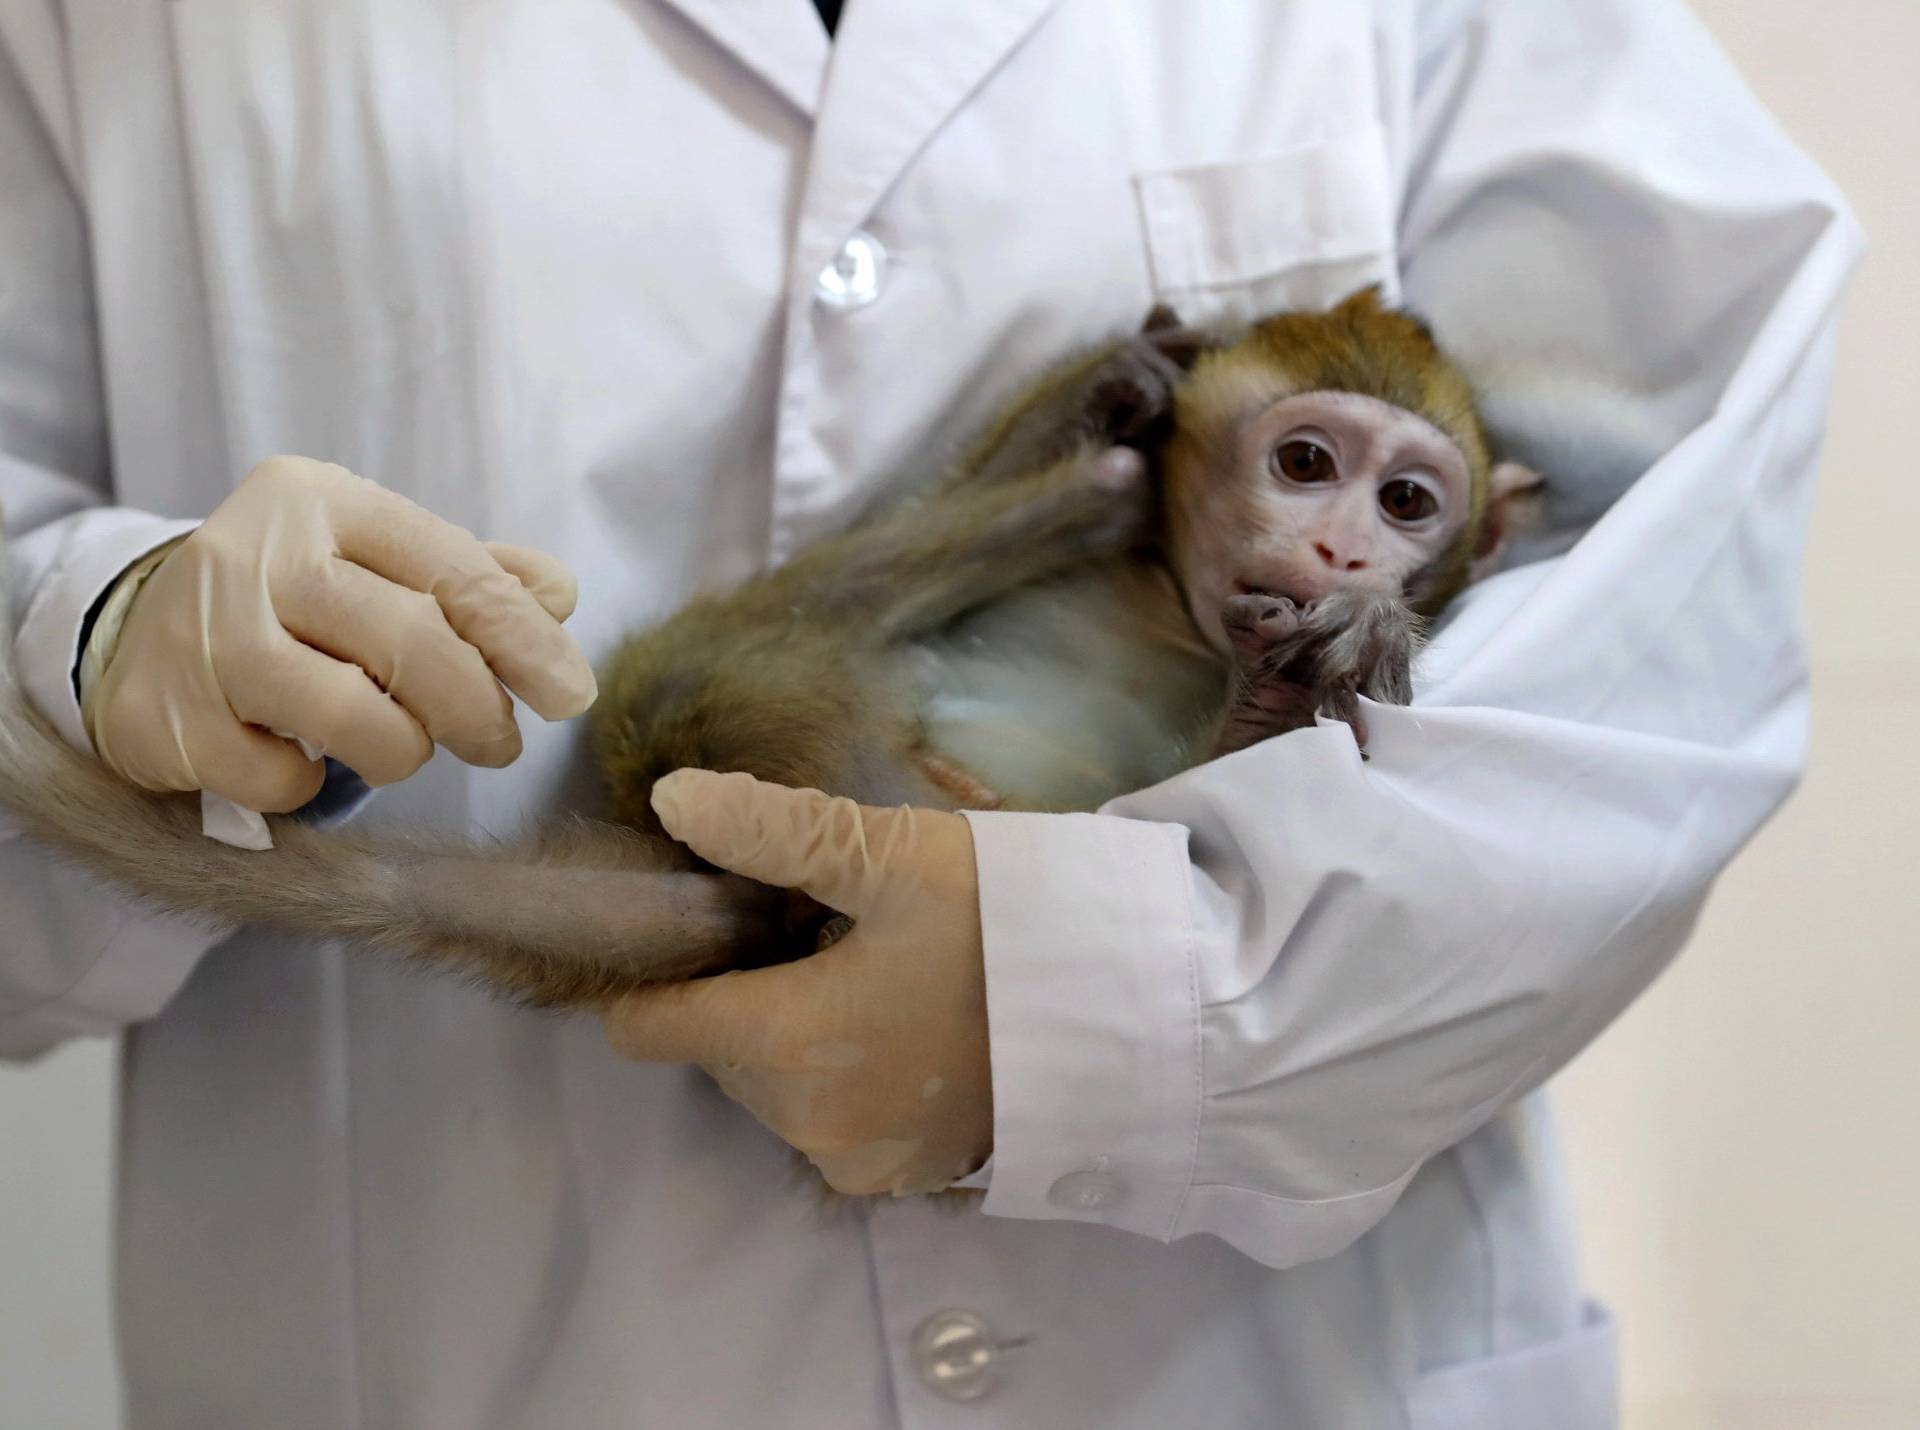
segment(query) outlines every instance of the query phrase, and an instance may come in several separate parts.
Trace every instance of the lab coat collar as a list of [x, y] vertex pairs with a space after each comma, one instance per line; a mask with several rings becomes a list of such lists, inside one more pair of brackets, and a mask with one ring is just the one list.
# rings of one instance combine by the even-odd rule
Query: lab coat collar
[[867, 216], [927, 141], [1036, 26], [1058, 0], [854, 0], [847, 7], [834, 42], [813, 141], [796, 255], [802, 272], [812, 272]]
[[828, 64], [829, 41], [819, 14], [806, 0], [661, 0], [697, 27], [811, 120], [816, 114]]
[[848, 5], [831, 45], [816, 11], [802, 0], [663, 0], [816, 124], [795, 257], [801, 273], [810, 273], [861, 223], [927, 140], [1026, 36], [1059, 0], [860, 0]]

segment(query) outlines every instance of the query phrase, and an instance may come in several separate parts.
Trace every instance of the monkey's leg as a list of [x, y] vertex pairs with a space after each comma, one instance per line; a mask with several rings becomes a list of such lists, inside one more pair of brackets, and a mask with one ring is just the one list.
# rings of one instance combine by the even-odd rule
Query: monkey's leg
[[968, 610], [1016, 589], [1095, 560], [1121, 555], [1147, 541], [1153, 529], [1155, 496], [1144, 457], [1129, 448], [1082, 448], [1036, 474], [996, 485], [952, 487], [873, 519], [813, 549], [757, 585], [751, 600], [770, 612], [798, 611], [810, 621], [859, 628], [878, 646], [934, 631]]
[[872, 803], [976, 804], [981, 791], [959, 788], [916, 764], [921, 739], [914, 690], [901, 686], [892, 658], [896, 643], [938, 628], [975, 605], [1085, 562], [1124, 553], [1148, 534], [1154, 505], [1143, 458], [1128, 449], [1078, 452], [1042, 473], [992, 488], [955, 488], [898, 508], [804, 551], [788, 565], [729, 594], [702, 599], [655, 628], [626, 641], [606, 665], [592, 723], [614, 820], [639, 830], [662, 833], [649, 804], [653, 783], [680, 766], [744, 771], [771, 782], [820, 788]]
[[1171, 421], [1175, 388], [1195, 359], [1212, 341], [1195, 330], [1179, 326], [1170, 309], [1156, 308], [1140, 333], [1104, 347], [1047, 377], [1000, 417], [961, 460], [951, 481], [966, 483], [996, 483], [1038, 472], [1085, 444], [1150, 446], [1163, 437]]
[[600, 697], [591, 715], [596, 757], [606, 784], [610, 816], [621, 824], [666, 838], [649, 801], [654, 782], [677, 768], [690, 767], [747, 772], [772, 783], [814, 787], [873, 803], [901, 802], [920, 792], [902, 760], [915, 732], [908, 698], [897, 690], [863, 613], [809, 610], [793, 589], [770, 595], [765, 577], [736, 593], [699, 600], [662, 624], [626, 640], [603, 668]]
[[1253, 594], [1230, 598], [1222, 618], [1235, 652], [1234, 682], [1213, 753], [1224, 754], [1313, 723], [1316, 714], [1324, 713], [1348, 722], [1364, 752], [1368, 736], [1358, 696], [1384, 703], [1405, 704], [1411, 699], [1410, 667], [1422, 634], [1421, 620], [1399, 599], [1376, 593], [1338, 590], [1302, 610], [1284, 598]]

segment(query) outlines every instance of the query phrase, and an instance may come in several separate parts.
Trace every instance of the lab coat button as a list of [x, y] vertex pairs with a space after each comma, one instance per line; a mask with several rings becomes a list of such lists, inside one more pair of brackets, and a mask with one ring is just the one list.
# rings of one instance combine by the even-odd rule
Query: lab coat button
[[928, 1317], [914, 1330], [910, 1349], [914, 1369], [924, 1384], [943, 1398], [958, 1402], [974, 1401], [992, 1389], [998, 1380], [997, 1362], [1002, 1349], [985, 1321], [972, 1311], [944, 1310]]
[[1092, 1211], [1111, 1207], [1123, 1198], [1125, 1190], [1123, 1184], [1115, 1177], [1099, 1171], [1079, 1171], [1064, 1175], [1053, 1183], [1048, 1192], [1048, 1200], [1055, 1206], [1070, 1211]]
[[820, 274], [816, 282], [816, 294], [820, 301], [831, 307], [846, 310], [864, 306], [877, 299], [885, 275], [887, 256], [884, 247], [870, 234], [857, 231], [848, 238]]

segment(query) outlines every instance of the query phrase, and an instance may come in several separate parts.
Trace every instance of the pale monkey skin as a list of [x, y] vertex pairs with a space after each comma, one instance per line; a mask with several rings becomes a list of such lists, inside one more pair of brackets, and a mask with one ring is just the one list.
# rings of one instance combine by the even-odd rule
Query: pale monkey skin
[[[238, 851], [202, 836], [198, 798], [142, 792], [64, 742], [28, 707], [10, 668], [0, 671], [0, 806], [55, 852], [162, 909], [346, 940], [470, 978], [529, 1005], [595, 1003], [628, 988], [797, 955], [812, 948], [824, 913], [785, 892], [705, 869], [662, 833], [647, 800], [654, 780], [682, 765], [736, 771], [880, 804], [1084, 810], [1221, 753], [1311, 722], [1317, 711], [1355, 717], [1354, 695], [1404, 702], [1421, 619], [1458, 592], [1497, 521], [1485, 438], [1466, 385], [1417, 321], [1384, 308], [1370, 289], [1326, 314], [1284, 314], [1233, 337], [1182, 330], [1161, 310], [1144, 330], [1055, 371], [1021, 397], [946, 476], [727, 594], [705, 597], [620, 646], [607, 663], [591, 729], [608, 796], [605, 822], [571, 820], [512, 842], [315, 829], [274, 817], [272, 851]], [[1264, 500], [1268, 457], [1244, 471], [1242, 426], [1289, 395], [1332, 391], [1387, 405], [1450, 445], [1468, 484], [1443, 524], [1367, 567], [1367, 581], [1309, 595], [1246, 580], [1206, 612], [1191, 607], [1223, 574], [1188, 569], [1228, 537], [1278, 571], [1332, 558], [1258, 549], [1288, 527], [1239, 512], [1235, 533], [1206, 533], [1207, 512]]]

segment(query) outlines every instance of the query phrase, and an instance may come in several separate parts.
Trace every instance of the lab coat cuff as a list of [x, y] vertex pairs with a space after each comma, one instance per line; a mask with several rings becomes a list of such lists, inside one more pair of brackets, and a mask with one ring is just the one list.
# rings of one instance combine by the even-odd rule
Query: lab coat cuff
[[994, 1103], [993, 1168], [984, 1209], [989, 1215], [1091, 1221], [1169, 1240], [1194, 1173], [1201, 1099], [1201, 1043], [1187, 831], [1179, 826], [1106, 816], [969, 812], [979, 874]]
[[[77, 891], [84, 904], [63, 915], [60, 933], [75, 948], [97, 939], [79, 977], [54, 999], [0, 1015], [0, 1061], [21, 1061], [33, 1058], [72, 1038], [113, 1035], [124, 1026], [156, 1015], [185, 984], [207, 951], [233, 931], [225, 927], [183, 917], [155, 914], [129, 897], [97, 888]], [[85, 876], [63, 868], [53, 873], [55, 883], [77, 882]]]
[[22, 686], [31, 701], [69, 743], [91, 755], [94, 749], [85, 729], [74, 678], [89, 613], [125, 570], [149, 553], [196, 528], [198, 521], [170, 519], [131, 509], [93, 511], [64, 544], [31, 599], [15, 640], [15, 658]]

